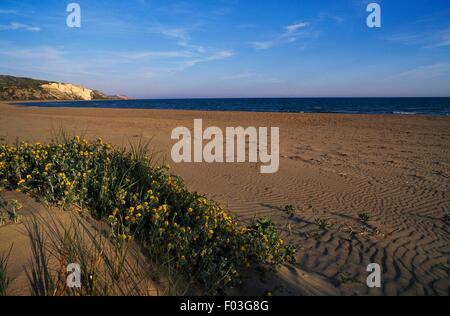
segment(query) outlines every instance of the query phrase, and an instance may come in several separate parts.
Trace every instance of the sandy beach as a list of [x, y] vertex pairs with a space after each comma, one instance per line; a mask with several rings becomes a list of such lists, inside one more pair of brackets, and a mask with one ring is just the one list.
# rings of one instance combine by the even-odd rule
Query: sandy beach
[[[0, 103], [0, 142], [12, 143], [16, 141], [46, 142], [59, 127], [72, 134], [81, 134], [88, 138], [101, 138], [118, 146], [127, 146], [141, 137], [152, 142], [155, 153], [159, 152], [175, 174], [182, 176], [189, 188], [217, 201], [242, 221], [247, 221], [256, 216], [270, 216], [284, 232], [287, 239], [298, 247], [297, 269], [327, 284], [333, 294], [355, 295], [449, 295], [450, 244], [449, 227], [444, 218], [450, 211], [450, 117], [268, 113], [174, 111], [170, 110], [48, 108], [18, 106], [8, 103]], [[280, 170], [274, 174], [260, 174], [258, 163], [191, 163], [173, 164], [169, 153], [175, 141], [170, 138], [172, 129], [179, 126], [192, 127], [195, 118], [202, 118], [204, 126], [217, 126], [223, 129], [228, 126], [280, 127]], [[369, 289], [366, 285], [366, 268], [369, 263], [379, 263], [382, 269], [382, 289]], [[290, 218], [283, 209], [287, 205], [295, 205], [295, 217]], [[363, 213], [371, 216], [365, 223], [358, 216]], [[6, 239], [0, 227], [0, 247]], [[293, 272], [285, 269], [284, 273], [287, 278], [293, 278]]]

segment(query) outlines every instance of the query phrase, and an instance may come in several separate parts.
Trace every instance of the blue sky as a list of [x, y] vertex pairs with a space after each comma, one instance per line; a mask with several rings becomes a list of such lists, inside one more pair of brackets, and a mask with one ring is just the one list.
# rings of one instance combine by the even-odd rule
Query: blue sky
[[[138, 98], [230, 97], [357, 96], [450, 96], [450, 1], [446, 0], [391, 0], [375, 1], [353, 0], [191, 0], [181, 1], [159, 0], [137, 0], [119, 1], [89, 0], [68, 1], [56, 0], [0, 0], [0, 73], [75, 83], [101, 90], [110, 94], [124, 94]], [[82, 28], [67, 28], [66, 23], [66, 5], [75, 1], [81, 5]], [[366, 24], [368, 2], [378, 2], [382, 8], [382, 28], [370, 29]]]

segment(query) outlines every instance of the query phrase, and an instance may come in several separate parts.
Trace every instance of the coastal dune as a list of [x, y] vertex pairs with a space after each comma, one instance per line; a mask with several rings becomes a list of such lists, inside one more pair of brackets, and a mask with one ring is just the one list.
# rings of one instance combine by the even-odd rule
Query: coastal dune
[[[249, 221], [256, 216], [270, 216], [284, 232], [286, 241], [295, 244], [298, 250], [296, 270], [283, 269], [280, 274], [295, 284], [287, 289], [279, 290], [280, 294], [303, 294], [296, 290], [295, 283], [311, 281], [325, 294], [334, 294], [355, 295], [448, 295], [450, 284], [448, 275], [450, 246], [448, 215], [450, 211], [450, 117], [273, 113], [214, 112], [162, 110], [93, 109], [28, 107], [0, 102], [0, 142], [13, 143], [16, 139], [33, 142], [49, 141], [53, 132], [61, 128], [72, 134], [83, 134], [88, 138], [101, 138], [118, 146], [126, 146], [142, 138], [151, 142], [152, 146], [172, 168], [175, 174], [182, 176], [190, 189], [204, 194], [217, 201], [242, 221]], [[172, 164], [170, 156], [171, 147], [176, 142], [170, 138], [173, 128], [180, 126], [193, 127], [193, 120], [202, 117], [204, 126], [217, 126], [224, 130], [228, 126], [280, 127], [280, 170], [273, 174], [260, 174], [260, 163], [190, 163]], [[366, 284], [368, 263], [378, 263], [382, 270], [382, 288], [369, 289]], [[295, 213], [292, 217], [284, 210], [286, 205], [294, 205]], [[298, 270], [306, 273], [309, 277], [298, 275]]]

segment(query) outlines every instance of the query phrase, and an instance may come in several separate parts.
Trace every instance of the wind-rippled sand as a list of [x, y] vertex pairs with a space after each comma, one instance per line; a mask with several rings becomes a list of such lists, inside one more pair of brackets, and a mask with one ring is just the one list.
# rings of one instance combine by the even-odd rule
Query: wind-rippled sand
[[[170, 150], [174, 142], [170, 138], [172, 129], [178, 126], [193, 127], [194, 118], [203, 118], [203, 126], [234, 127], [280, 127], [280, 171], [272, 175], [260, 175], [258, 164], [172, 164], [174, 172], [184, 178], [190, 189], [206, 194], [219, 202], [242, 220], [249, 220], [256, 216], [271, 216], [287, 235], [286, 239], [298, 247], [298, 263], [295, 269], [284, 268], [280, 274], [292, 285], [285, 288], [269, 289], [281, 294], [410, 295], [449, 295], [450, 254], [449, 225], [444, 219], [450, 212], [450, 117], [268, 113], [211, 112], [181, 111], [19, 107], [0, 103], [0, 137], [10, 143], [17, 139], [31, 141], [47, 141], [52, 131], [62, 127], [69, 133], [85, 133], [88, 138], [100, 137], [117, 145], [125, 145], [141, 136], [152, 141], [156, 149], [166, 155], [166, 162], [170, 164]], [[369, 289], [366, 285], [366, 268], [369, 263], [379, 263], [382, 269], [382, 289]], [[296, 215], [291, 219], [282, 208], [289, 204], [296, 205]], [[363, 213], [369, 214], [370, 219], [366, 224], [357, 217]]]

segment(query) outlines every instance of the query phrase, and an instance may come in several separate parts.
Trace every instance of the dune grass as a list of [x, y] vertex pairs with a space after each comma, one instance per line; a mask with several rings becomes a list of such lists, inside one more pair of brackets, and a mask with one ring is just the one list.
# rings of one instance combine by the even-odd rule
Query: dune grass
[[[169, 293], [169, 287], [160, 280], [152, 279], [160, 272], [147, 261], [133, 243], [112, 239], [99, 227], [94, 227], [81, 217], [71, 214], [70, 220], [64, 222], [59, 219], [48, 217], [50, 213], [45, 216], [35, 217], [26, 226], [32, 247], [32, 255], [31, 269], [26, 273], [31, 286], [32, 295], [39, 296], [130, 296], [163, 295]], [[80, 283], [81, 287], [71, 287], [67, 285], [68, 274], [67, 267], [71, 262], [79, 265], [81, 271], [85, 271], [81, 275]], [[181, 294], [177, 291], [170, 294]]]
[[124, 243], [134, 239], [142, 248], [143, 253], [157, 266], [162, 267], [173, 275], [182, 276], [184, 284], [191, 284], [203, 294], [219, 294], [241, 282], [242, 270], [258, 266], [274, 268], [281, 264], [295, 261], [295, 247], [284, 244], [274, 224], [268, 219], [258, 219], [249, 226], [240, 225], [223, 209], [216, 203], [197, 193], [188, 191], [181, 178], [172, 174], [167, 166], [156, 166], [147, 144], [141, 142], [127, 150], [113, 147], [100, 139], [92, 141], [61, 134], [49, 144], [37, 144], [18, 143], [14, 146], [0, 145], [0, 185], [8, 189], [31, 194], [49, 203], [63, 207], [74, 205], [89, 210], [92, 216], [108, 223], [111, 238]]
[[6, 292], [9, 286], [10, 282], [10, 280], [8, 276], [8, 263], [12, 248], [12, 245], [10, 249], [7, 253], [4, 253], [0, 254], [0, 296], [6, 296]]

